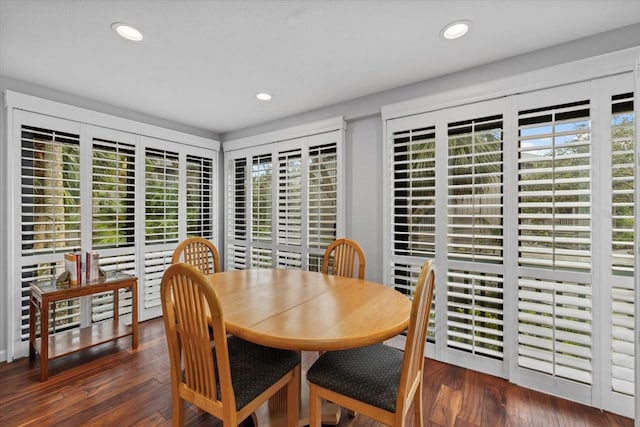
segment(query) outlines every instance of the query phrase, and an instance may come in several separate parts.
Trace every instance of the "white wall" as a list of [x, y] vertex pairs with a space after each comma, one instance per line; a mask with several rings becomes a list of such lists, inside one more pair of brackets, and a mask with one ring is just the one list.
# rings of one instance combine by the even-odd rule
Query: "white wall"
[[349, 237], [359, 242], [365, 251], [366, 261], [365, 279], [380, 282], [383, 274], [382, 264], [383, 256], [381, 240], [382, 236], [382, 222], [383, 218], [381, 206], [382, 200], [382, 145], [382, 124], [379, 116], [372, 116], [367, 118], [353, 120], [348, 123], [346, 135], [346, 199], [346, 227]]

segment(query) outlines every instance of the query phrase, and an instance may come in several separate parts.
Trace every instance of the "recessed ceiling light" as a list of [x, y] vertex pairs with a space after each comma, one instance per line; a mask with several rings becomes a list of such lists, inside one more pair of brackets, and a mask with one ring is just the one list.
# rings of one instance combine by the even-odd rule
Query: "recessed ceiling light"
[[143, 35], [139, 30], [128, 24], [120, 22], [116, 22], [111, 25], [112, 30], [122, 37], [128, 40], [135, 41], [140, 41], [143, 39]]
[[257, 99], [263, 101], [268, 101], [272, 99], [272, 96], [268, 93], [264, 93], [258, 93], [256, 96]]
[[459, 20], [450, 23], [443, 28], [440, 33], [441, 37], [445, 38], [450, 40], [459, 38], [465, 35], [469, 30], [471, 26], [471, 21], [467, 20]]

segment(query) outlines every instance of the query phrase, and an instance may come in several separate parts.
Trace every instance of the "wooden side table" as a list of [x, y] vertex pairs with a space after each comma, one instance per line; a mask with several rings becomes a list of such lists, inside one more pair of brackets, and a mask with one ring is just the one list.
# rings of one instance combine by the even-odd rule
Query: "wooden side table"
[[[132, 348], [136, 349], [138, 345], [138, 304], [137, 277], [118, 272], [110, 272], [101, 281], [71, 286], [67, 285], [59, 286], [55, 281], [35, 282], [30, 286], [29, 357], [33, 362], [37, 351], [40, 356], [40, 375], [41, 381], [46, 381], [48, 377], [48, 361], [104, 343], [128, 336], [132, 336]], [[49, 335], [49, 313], [50, 303], [97, 294], [103, 292], [113, 292], [113, 319], [93, 323], [88, 326]], [[119, 289], [130, 289], [132, 294], [131, 326], [120, 323], [119, 302]], [[36, 337], [36, 310], [40, 311], [40, 338]]]

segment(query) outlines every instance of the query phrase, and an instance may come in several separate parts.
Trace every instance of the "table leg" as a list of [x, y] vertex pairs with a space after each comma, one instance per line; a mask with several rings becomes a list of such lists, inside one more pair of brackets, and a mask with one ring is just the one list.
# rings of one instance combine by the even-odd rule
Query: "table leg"
[[36, 355], [36, 323], [35, 325], [36, 317], [36, 311], [37, 307], [35, 299], [33, 295], [30, 295], [29, 328], [29, 360], [34, 362]]
[[138, 336], [139, 332], [138, 325], [138, 292], [137, 281], [135, 281], [131, 287], [132, 297], [132, 311], [131, 315], [132, 327], [132, 347], [134, 350], [138, 348]]
[[[255, 413], [254, 421], [257, 427], [279, 427], [287, 425], [286, 406], [286, 390], [284, 389], [275, 394], [267, 404], [261, 406]], [[309, 389], [306, 380], [306, 371], [317, 358], [317, 352], [302, 352], [302, 366], [300, 378], [300, 394], [299, 427], [309, 426]], [[322, 424], [335, 425], [339, 423], [341, 416], [341, 409], [339, 406], [329, 402], [323, 401], [322, 410]]]
[[118, 325], [119, 321], [119, 294], [120, 288], [113, 290], [113, 319], [116, 326]]
[[49, 306], [50, 304], [47, 298], [43, 296], [42, 300], [41, 311], [41, 335], [40, 358], [40, 373], [41, 381], [46, 381], [48, 377], [48, 352], [49, 330]]

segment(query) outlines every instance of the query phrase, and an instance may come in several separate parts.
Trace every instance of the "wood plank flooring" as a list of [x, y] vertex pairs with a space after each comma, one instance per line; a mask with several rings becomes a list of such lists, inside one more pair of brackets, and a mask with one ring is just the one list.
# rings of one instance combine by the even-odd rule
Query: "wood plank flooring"
[[[168, 360], [162, 319], [140, 323], [140, 344], [138, 350], [130, 350], [130, 339], [123, 339], [50, 362], [50, 376], [48, 382], [40, 383], [37, 363], [31, 366], [27, 358], [10, 363], [0, 363], [0, 427], [25, 425], [44, 426], [171, 426], [171, 405]], [[566, 427], [633, 427], [633, 420], [516, 386], [502, 379], [427, 359], [423, 396], [426, 426], [433, 427]], [[221, 426], [220, 421], [187, 404], [186, 417], [188, 426]], [[338, 427], [381, 427], [378, 423], [361, 416], [353, 418], [344, 415]], [[305, 364], [310, 364], [315, 356], [312, 352], [304, 354]], [[413, 427], [413, 418], [408, 417], [408, 427]], [[253, 425], [250, 421], [245, 421], [245, 427]]]

